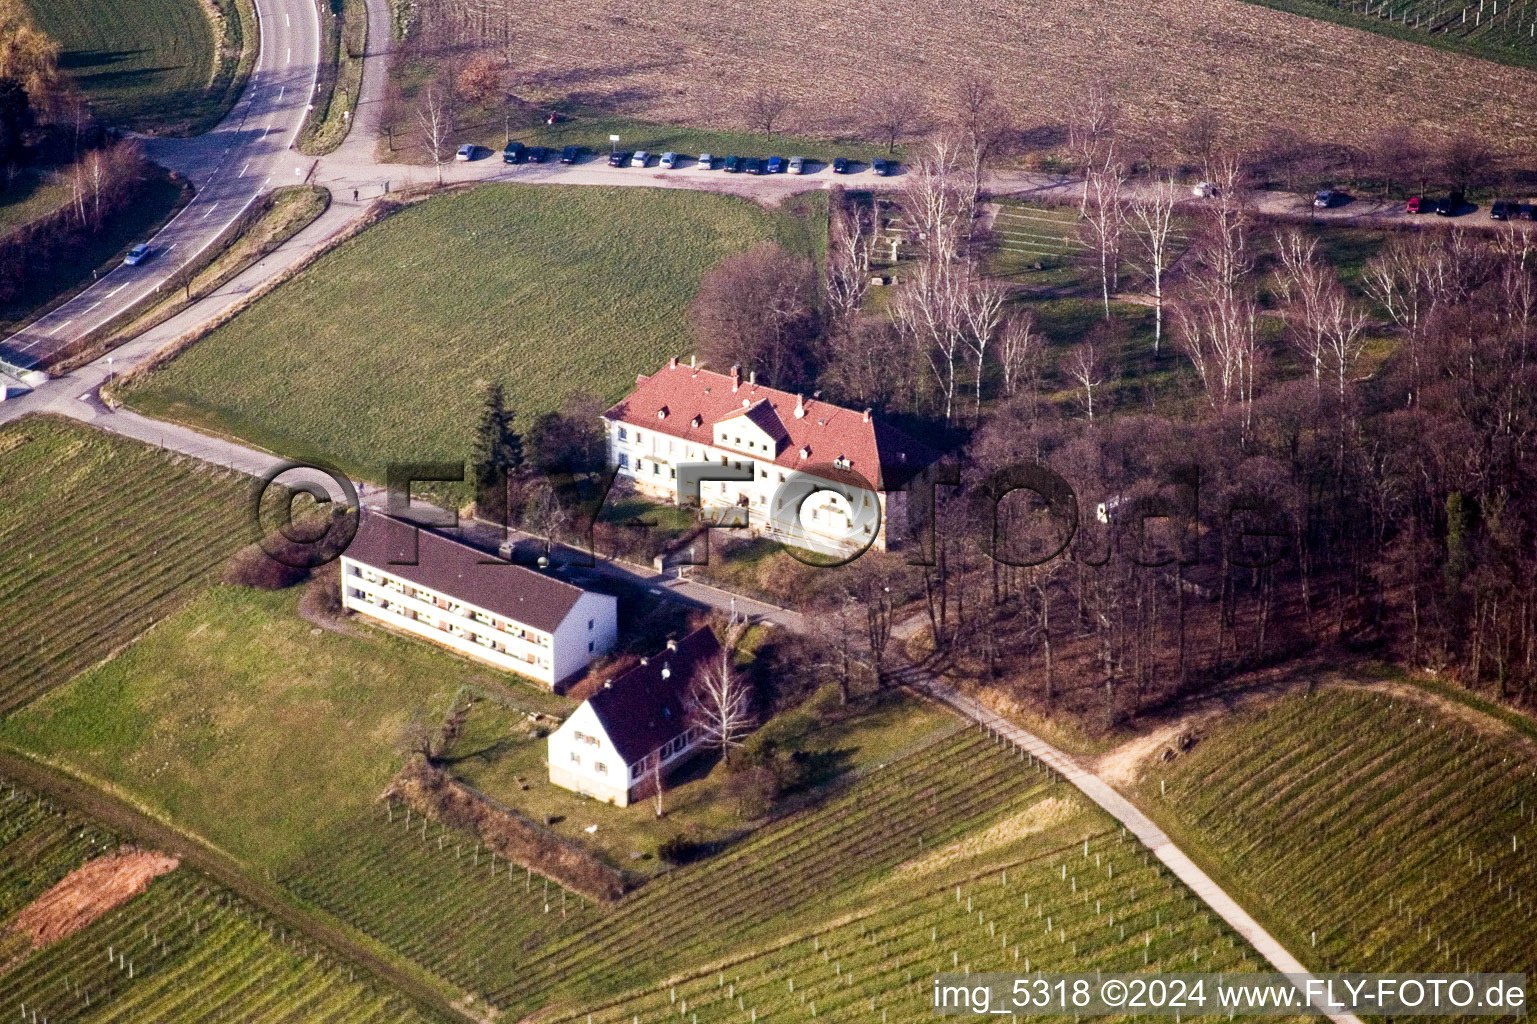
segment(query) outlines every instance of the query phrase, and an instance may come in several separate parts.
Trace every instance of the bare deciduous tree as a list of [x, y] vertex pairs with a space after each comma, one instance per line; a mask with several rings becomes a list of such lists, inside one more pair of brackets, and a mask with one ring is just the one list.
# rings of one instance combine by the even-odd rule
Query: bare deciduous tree
[[958, 114], [957, 127], [963, 139], [975, 191], [980, 191], [982, 176], [987, 164], [1005, 144], [1008, 134], [1008, 115], [996, 95], [996, 91], [990, 81], [973, 74], [967, 74], [956, 83], [954, 99]]
[[745, 114], [749, 129], [771, 134], [784, 116], [793, 106], [793, 100], [784, 91], [771, 87], [764, 87], [755, 91], [746, 101]]
[[870, 127], [888, 146], [888, 153], [894, 152], [896, 144], [913, 131], [923, 116], [925, 109], [923, 101], [913, 92], [903, 89], [893, 88], [879, 93], [869, 101], [866, 119]]
[[1033, 315], [1026, 310], [1009, 317], [999, 334], [999, 357], [1005, 393], [1012, 396], [1023, 386], [1034, 381], [1037, 373], [1037, 364], [1044, 347], [1042, 335], [1036, 330]]
[[1082, 392], [1088, 421], [1093, 424], [1095, 417], [1095, 392], [1107, 382], [1108, 376], [1101, 344], [1091, 337], [1073, 348], [1065, 359], [1063, 369], [1078, 385]]
[[975, 389], [974, 416], [979, 420], [985, 359], [988, 348], [997, 337], [1004, 319], [1007, 290], [1002, 283], [973, 275], [962, 292], [960, 313], [963, 321], [965, 341], [974, 359], [974, 383]]
[[739, 747], [754, 723], [750, 680], [732, 664], [732, 652], [728, 647], [722, 651], [718, 661], [703, 669], [689, 687], [687, 718], [691, 726], [698, 729], [704, 746], [719, 751], [728, 764], [732, 751]]
[[1175, 260], [1173, 242], [1174, 211], [1179, 191], [1172, 178], [1161, 178], [1136, 194], [1127, 208], [1127, 219], [1134, 241], [1132, 262], [1148, 280], [1153, 290], [1155, 315], [1154, 350], [1155, 356], [1160, 350], [1163, 333], [1165, 300], [1164, 289], [1165, 275]]
[[690, 309], [690, 322], [705, 360], [718, 367], [737, 365], [764, 373], [773, 385], [783, 387], [798, 382], [805, 368], [804, 342], [814, 333], [817, 280], [810, 262], [795, 256], [773, 243], [765, 243], [727, 259], [704, 276]]
[[1125, 179], [1124, 171], [1119, 164], [1112, 163], [1102, 167], [1091, 167], [1087, 173], [1084, 186], [1084, 201], [1080, 226], [1082, 235], [1098, 259], [1102, 289], [1103, 316], [1110, 318], [1110, 298], [1112, 291], [1117, 290], [1121, 245], [1121, 231], [1124, 221], [1122, 205], [1122, 191]]
[[835, 323], [844, 323], [860, 310], [870, 286], [870, 261], [873, 239], [864, 207], [839, 196], [831, 211], [825, 274], [825, 292], [830, 318]]
[[1117, 108], [1111, 83], [1104, 79], [1096, 79], [1088, 84], [1079, 95], [1069, 118], [1068, 133], [1069, 145], [1083, 172], [1087, 173], [1090, 168], [1106, 166], [1113, 158]]
[[450, 118], [437, 89], [429, 86], [424, 99], [416, 111], [424, 145], [435, 167], [437, 184], [441, 185], [443, 181], [443, 164], [446, 158], [446, 149], [450, 132]]

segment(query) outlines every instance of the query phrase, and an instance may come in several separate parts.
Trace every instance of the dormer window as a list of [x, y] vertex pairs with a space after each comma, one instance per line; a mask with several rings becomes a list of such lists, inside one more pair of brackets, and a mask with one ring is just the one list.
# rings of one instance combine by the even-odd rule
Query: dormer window
[[669, 411], [667, 407], [663, 406], [657, 411], [657, 417], [660, 421], [667, 417]]

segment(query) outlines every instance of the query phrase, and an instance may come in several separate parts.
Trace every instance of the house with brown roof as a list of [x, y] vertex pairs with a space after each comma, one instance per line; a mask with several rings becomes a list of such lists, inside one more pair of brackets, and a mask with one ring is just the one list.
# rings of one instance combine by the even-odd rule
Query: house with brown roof
[[549, 774], [551, 783], [622, 807], [653, 792], [657, 774], [668, 775], [697, 751], [702, 739], [699, 729], [688, 721], [687, 698], [692, 681], [719, 659], [723, 650], [711, 628], [703, 627], [680, 641], [669, 641], [666, 649], [607, 682], [576, 709], [548, 739]]
[[699, 485], [699, 503], [718, 522], [735, 521], [752, 531], [818, 550], [860, 549], [870, 544], [883, 549], [900, 546], [906, 531], [905, 485], [937, 459], [937, 453], [874, 416], [871, 410], [854, 411], [822, 401], [818, 395], [793, 394], [759, 384], [753, 374], [743, 380], [737, 367], [725, 375], [673, 360], [655, 374], [638, 376], [634, 391], [604, 413], [610, 463], [623, 479], [647, 496], [676, 503], [686, 498], [678, 470], [685, 465], [709, 464], [715, 476], [733, 476], [728, 480], [707, 479]]
[[612, 649], [617, 637], [617, 600], [612, 596], [591, 592], [529, 568], [500, 562], [480, 550], [455, 539], [379, 513], [363, 511], [356, 536], [340, 559], [343, 606], [358, 614], [559, 690], [567, 681], [583, 673], [592, 660]]

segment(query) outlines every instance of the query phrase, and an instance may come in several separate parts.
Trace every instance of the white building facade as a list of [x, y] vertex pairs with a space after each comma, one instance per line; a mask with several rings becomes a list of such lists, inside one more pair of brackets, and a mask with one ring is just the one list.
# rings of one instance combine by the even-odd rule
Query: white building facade
[[[934, 460], [934, 452], [875, 419], [868, 409], [862, 413], [758, 385], [754, 380], [683, 366], [676, 359], [655, 375], [638, 378], [636, 391], [605, 413], [610, 465], [641, 494], [672, 503], [692, 503], [680, 466], [710, 464], [708, 475], [733, 476], [731, 480], [705, 480], [699, 484], [698, 502], [716, 525], [744, 525], [748, 530], [820, 550], [899, 547], [906, 529], [906, 495], [900, 488]], [[813, 491], [806, 484], [807, 477], [825, 480], [826, 488]]]
[[722, 651], [711, 630], [704, 628], [610, 681], [571, 714], [547, 740], [549, 777], [552, 784], [622, 807], [653, 794], [657, 785], [699, 750], [704, 736], [687, 718], [687, 689], [696, 672]]
[[340, 560], [343, 606], [354, 612], [555, 689], [584, 671], [593, 659], [611, 650], [617, 638], [617, 602], [614, 597], [587, 591], [520, 566], [487, 564], [485, 553], [428, 531], [418, 533], [415, 564], [397, 564], [389, 533], [402, 540], [409, 525], [367, 513], [358, 536]]

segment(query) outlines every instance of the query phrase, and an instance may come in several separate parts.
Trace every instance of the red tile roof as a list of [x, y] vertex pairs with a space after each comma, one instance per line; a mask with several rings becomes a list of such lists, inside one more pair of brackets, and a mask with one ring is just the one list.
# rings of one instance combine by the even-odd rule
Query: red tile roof
[[597, 716], [610, 740], [627, 764], [632, 764], [682, 733], [687, 726], [686, 703], [687, 691], [698, 673], [706, 669], [721, 653], [721, 647], [712, 629], [703, 627], [677, 643], [676, 649], [665, 650], [617, 677], [591, 696], [587, 702]]
[[[895, 490], [939, 456], [930, 449], [872, 416], [708, 370], [673, 362], [651, 376], [638, 375], [635, 391], [604, 413], [605, 418], [704, 445], [714, 445], [714, 425], [743, 414], [780, 442], [774, 462], [790, 470], [836, 463], [840, 458], [848, 460], [847, 468], [870, 481], [878, 490]], [[742, 452], [759, 459], [761, 454]]]

